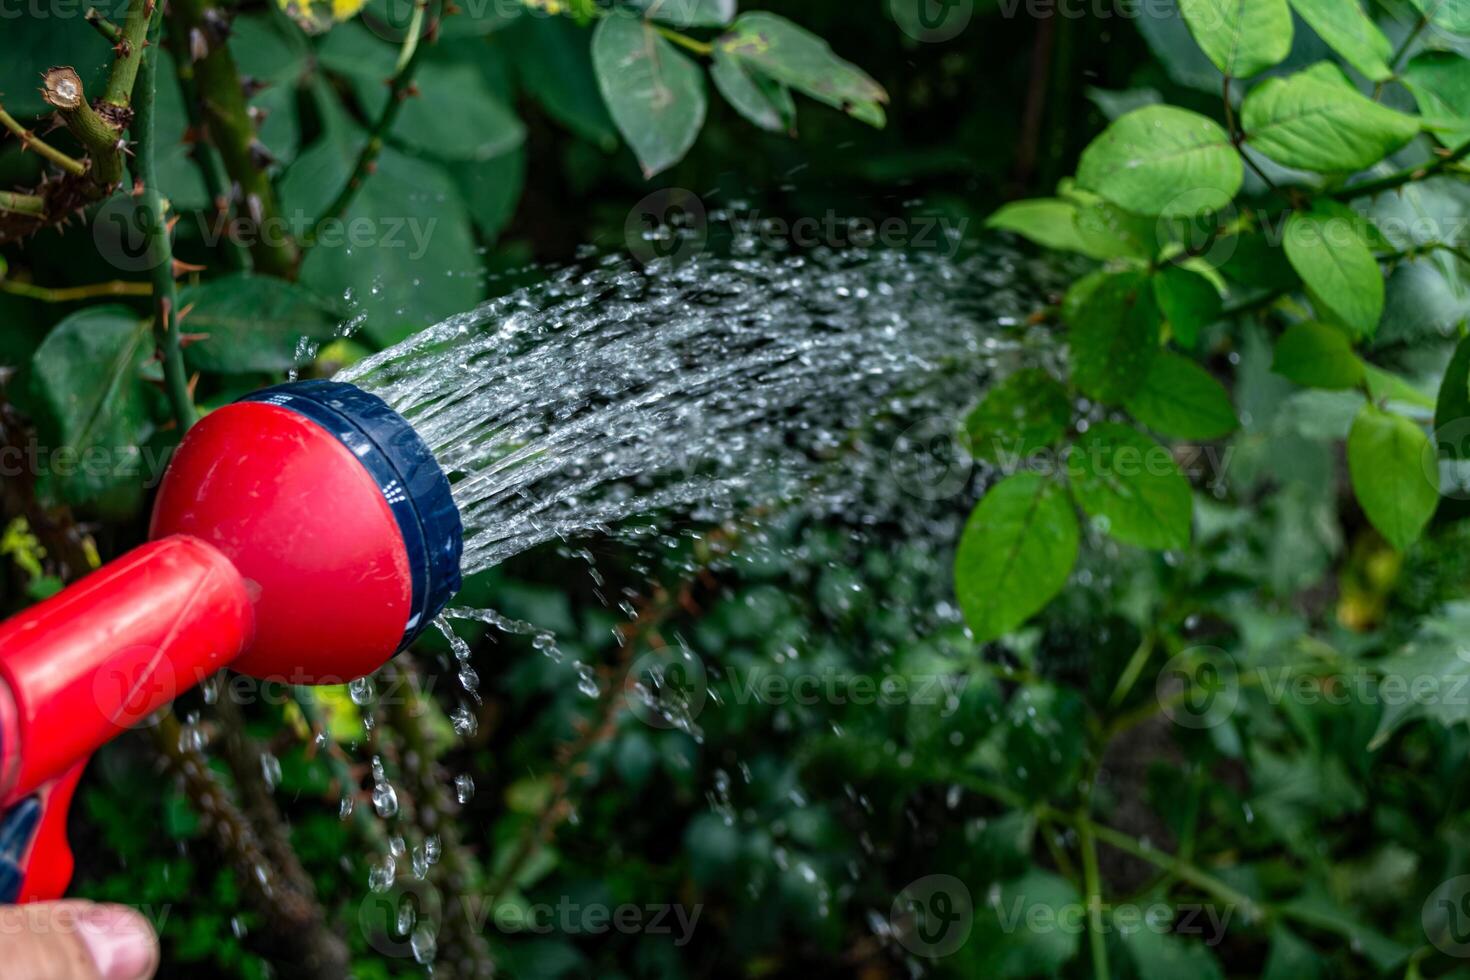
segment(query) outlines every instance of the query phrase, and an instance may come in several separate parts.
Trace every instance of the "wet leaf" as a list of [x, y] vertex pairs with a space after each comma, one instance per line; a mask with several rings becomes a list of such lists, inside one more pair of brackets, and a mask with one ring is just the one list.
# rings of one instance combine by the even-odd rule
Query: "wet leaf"
[[1124, 543], [1152, 549], [1178, 549], [1189, 545], [1191, 527], [1192, 497], [1190, 486], [1167, 449], [1136, 430], [1114, 423], [1099, 423], [1090, 428], [1073, 446], [1067, 462], [1072, 491], [1080, 506], [1104, 532]]
[[1352, 485], [1356, 496], [1370, 522], [1397, 549], [1405, 549], [1417, 539], [1434, 512], [1439, 500], [1438, 485], [1429, 478], [1434, 469], [1426, 466], [1426, 460], [1433, 460], [1429, 438], [1418, 425], [1405, 418], [1385, 412], [1369, 403], [1359, 413], [1347, 440], [1347, 456]]
[[706, 102], [703, 75], [700, 67], [661, 36], [652, 26], [639, 19], [617, 14], [604, 18], [594, 32], [592, 44], [593, 63], [601, 91], [615, 124], [637, 157], [647, 178], [663, 171], [682, 159], [694, 142], [705, 120]]

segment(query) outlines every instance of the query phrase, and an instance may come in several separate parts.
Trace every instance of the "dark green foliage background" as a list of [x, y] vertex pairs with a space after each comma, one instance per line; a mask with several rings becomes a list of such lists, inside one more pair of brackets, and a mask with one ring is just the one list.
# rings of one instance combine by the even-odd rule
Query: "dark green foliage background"
[[[1470, 416], [1463, 352], [1445, 375], [1469, 305], [1466, 255], [1372, 243], [1387, 280], [1387, 312], [1375, 332], [1292, 326], [1330, 317], [1338, 295], [1310, 295], [1281, 253], [1244, 229], [1211, 232], [1232, 242], [1229, 300], [1262, 303], [1221, 318], [1222, 298], [1157, 249], [1158, 222], [1114, 208], [1139, 190], [1110, 184], [1083, 152], [1116, 116], [1158, 99], [1222, 122], [1218, 75], [1169, 2], [1158, 17], [1013, 15], [986, 1], [953, 40], [921, 44], [899, 30], [884, 4], [773, 0], [761, 5], [811, 30], [888, 90], [885, 129], [801, 98], [796, 138], [758, 130], [710, 90], [707, 122], [680, 163], [648, 180], [612, 122], [593, 75], [589, 26], [571, 17], [451, 18], [351, 215], [411, 215], [437, 224], [423, 256], [378, 249], [317, 251], [296, 287], [232, 277], [193, 219], [180, 222], [176, 253], [206, 268], [182, 286], [203, 341], [185, 351], [204, 407], [284, 376], [304, 335], [329, 344], [307, 371], [322, 371], [595, 250], [625, 250], [628, 211], [656, 187], [691, 188], [706, 202], [784, 219], [940, 216], [965, 223], [966, 238], [1013, 232], [1087, 257], [1085, 285], [1037, 295], [1037, 321], [1074, 344], [1075, 377], [1024, 380], [970, 420], [975, 452], [1101, 440], [1132, 423], [1223, 453], [1227, 472], [1162, 477], [1145, 520], [1121, 514], [1108, 476], [1075, 469], [1044, 491], [1063, 568], [1000, 583], [967, 570], [995, 606], [979, 640], [959, 627], [912, 642], [919, 605], [953, 599], [945, 542], [915, 542], [892, 527], [855, 543], [837, 527], [779, 527], [774, 558], [717, 568], [715, 586], [661, 627], [696, 639], [722, 703], [702, 713], [703, 741], [623, 717], [575, 780], [576, 823], [563, 826], [500, 900], [700, 905], [694, 942], [678, 948], [667, 937], [489, 934], [503, 974], [518, 978], [905, 977], [913, 967], [953, 977], [1453, 976], [1466, 968], [1433, 944], [1423, 906], [1441, 882], [1469, 871], [1470, 708], [1274, 697], [1247, 682], [1226, 722], [1203, 730], [1168, 723], [1154, 690], [1164, 660], [1203, 647], [1225, 650], [1244, 677], [1304, 676], [1318, 693], [1386, 676], [1462, 677], [1470, 539], [1463, 501], [1443, 500], [1421, 535], [1382, 529], [1372, 494], [1400, 500], [1403, 483], [1365, 493], [1343, 444], [1364, 400], [1405, 410], [1415, 426]], [[164, 976], [272, 976], [253, 942], [261, 924], [140, 736], [108, 747], [87, 773], [72, 820], [80, 895], [166, 908]], [[165, 450], [176, 438], [147, 348], [146, 301], [47, 302], [0, 290], [0, 363], [4, 400], [49, 443]], [[348, 177], [361, 128], [376, 114], [395, 51], [354, 19], [310, 39], [278, 12], [244, 3], [230, 44], [244, 72], [272, 84], [254, 99], [270, 112], [261, 132], [285, 207], [316, 215]], [[473, 774], [479, 789], [459, 820], [467, 845], [490, 870], [539, 814], [558, 751], [592, 710], [570, 673], [517, 640], [474, 638], [485, 704], [478, 734], [441, 747], [446, 771]], [[366, 977], [421, 974], [411, 961], [378, 956], [356, 925], [369, 859], [289, 709], [251, 705], [250, 730], [276, 753], [295, 846]], [[593, 593], [581, 562], [548, 548], [481, 577], [465, 596], [558, 633], [569, 658], [616, 663], [615, 615]], [[740, 702], [731, 673], [796, 672], [790, 646], [837, 675], [948, 675], [965, 680], [954, 710], [824, 704], [795, 708]], [[997, 909], [1076, 906], [1093, 889], [1111, 903], [1230, 909], [1230, 929], [1216, 944], [1164, 929], [1129, 934], [1005, 928]], [[977, 907], [969, 941], [943, 960], [916, 959], [873, 934], [905, 884], [938, 871], [964, 879]], [[39, 113], [33, 78], [53, 62], [100, 70], [110, 55], [80, 19], [19, 18], [0, 32], [0, 93], [17, 116]], [[143, 539], [148, 486], [138, 474], [38, 482], [41, 505], [74, 507], [105, 560]], [[51, 289], [119, 278], [83, 222], [0, 248], [9, 282]], [[185, 146], [183, 104], [167, 69], [159, 93], [165, 195], [188, 217], [209, 204]], [[0, 604], [12, 612], [59, 586], [57, 557], [13, 541], [4, 551]], [[596, 543], [608, 593], [680, 581], [677, 559], [650, 569], [613, 544]], [[1100, 206], [1090, 233], [1071, 212], [985, 222], [1006, 201], [1055, 197], [1066, 180], [1068, 208]], [[1087, 868], [1089, 820], [1185, 860], [1184, 870], [1103, 841], [1097, 870]], [[1292, 209], [1318, 214], [1344, 174], [1315, 186], [1274, 169]], [[1461, 175], [1435, 180], [1426, 206], [1446, 222], [1465, 212]], [[1298, 16], [1290, 70], [1335, 56]], [[0, 143], [0, 182], [34, 183], [38, 162]], [[1412, 6], [1370, 6], [1395, 45], [1418, 20]], [[1428, 161], [1434, 135], [1420, 135], [1378, 172]], [[1264, 209], [1272, 193], [1248, 174], [1237, 204]], [[1206, 394], [1197, 411], [1169, 414], [1180, 386]], [[367, 314], [351, 343], [331, 343], [341, 316]], [[1434, 29], [1421, 40], [1465, 55], [1465, 39]], [[1411, 96], [1394, 81], [1387, 101], [1413, 112]], [[435, 689], [445, 713], [454, 705], [449, 675]], [[1405, 475], [1364, 449], [1378, 477]], [[1109, 405], [1073, 413], [1079, 391]], [[436, 665], [443, 645], [424, 640], [421, 658]], [[100, 397], [105, 428], [82, 426]], [[178, 713], [212, 711], [192, 694]], [[985, 504], [966, 533], [984, 536]], [[1325, 370], [1316, 341], [1338, 352]], [[965, 512], [946, 514], [958, 541]]]

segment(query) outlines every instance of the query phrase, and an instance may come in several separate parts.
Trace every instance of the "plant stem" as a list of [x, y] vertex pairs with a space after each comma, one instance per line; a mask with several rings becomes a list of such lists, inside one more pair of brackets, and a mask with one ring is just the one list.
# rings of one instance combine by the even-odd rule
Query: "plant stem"
[[80, 176], [86, 172], [87, 168], [85, 164], [54, 148], [22, 126], [2, 107], [0, 107], [0, 125], [18, 137], [24, 149], [30, 149], [64, 171], [75, 176]]
[[[131, 296], [139, 297], [152, 295], [152, 287], [150, 283], [116, 280], [79, 286], [50, 288], [8, 279], [0, 279], [0, 291], [44, 302], [55, 303], [79, 301], [102, 297]], [[0, 192], [1, 201], [5, 192]]]
[[206, 12], [212, 8], [212, 0], [171, 0], [168, 10], [171, 44], [180, 65], [191, 58], [190, 31], [198, 31], [206, 40], [207, 52], [189, 67], [196, 82], [196, 92], [209, 138], [218, 150], [227, 175], [240, 188], [242, 212], [254, 224], [251, 251], [258, 271], [285, 278], [294, 278], [298, 252], [288, 233], [270, 177], [261, 161], [261, 151], [237, 66], [227, 44], [205, 22]]
[[371, 173], [375, 162], [382, 150], [384, 141], [405, 101], [409, 97], [412, 80], [423, 47], [420, 43], [428, 0], [418, 0], [397, 60], [394, 73], [388, 83], [389, 91], [387, 100], [371, 128], [345, 185], [303, 238], [302, 250], [311, 248], [329, 223], [339, 220], [344, 216], [363, 183]]
[[1437, 175], [1470, 155], [1470, 140], [1458, 148], [1427, 165], [1405, 169], [1383, 177], [1338, 189], [1329, 195], [1334, 200], [1349, 201], [1364, 197], [1368, 197]]
[[1109, 972], [1104, 929], [1101, 884], [1093, 825], [1084, 812], [1079, 813], [1074, 823], [1080, 838], [1086, 906], [1088, 914], [1089, 945], [1095, 980], [1108, 980]]
[[140, 68], [154, 16], [160, 0], [131, 0], [121, 29], [120, 50], [109, 74], [102, 101], [114, 106], [126, 107], [131, 104], [135, 80]]
[[673, 43], [699, 55], [707, 57], [712, 55], [714, 48], [712, 43], [703, 42], [685, 35], [666, 27], [660, 25], [655, 28], [661, 35]]
[[1154, 632], [1146, 633], [1130, 659], [1119, 679], [1109, 700], [1108, 707], [1110, 711], [1117, 708], [1125, 700], [1152, 654], [1155, 639]]
[[117, 46], [123, 42], [124, 36], [121, 29], [103, 15], [95, 8], [89, 8], [83, 18], [97, 30], [99, 34], [111, 44]]
[[[1415, 25], [1409, 33], [1393, 56], [1389, 63], [1390, 70], [1397, 76], [1404, 59], [1407, 55], [1413, 43], [1430, 23], [1430, 16], [1427, 12], [1422, 14]], [[1380, 82], [1378, 86], [1378, 92], [1382, 89], [1384, 83]]]
[[217, 223], [227, 263], [232, 270], [247, 271], [251, 269], [252, 263], [250, 251], [228, 232], [231, 206], [230, 196], [230, 177], [225, 168], [217, 149], [207, 136], [208, 127], [203, 101], [199, 93], [194, 63], [186, 58], [177, 59], [177, 73], [186, 113], [194, 139], [191, 149], [191, 154], [200, 172], [214, 209], [212, 220]]
[[6, 211], [21, 214], [44, 216], [46, 209], [46, 202], [38, 196], [9, 191], [0, 190], [0, 211]]
[[[181, 352], [170, 232], [164, 218], [165, 203], [159, 188], [155, 162], [155, 93], [157, 45], [153, 43], [142, 62], [135, 94], [136, 111], [132, 131], [136, 143], [133, 169], [142, 197], [152, 268], [155, 343], [164, 369], [166, 391], [181, 435], [191, 428], [197, 417]], [[156, 28], [149, 33], [156, 39]]]

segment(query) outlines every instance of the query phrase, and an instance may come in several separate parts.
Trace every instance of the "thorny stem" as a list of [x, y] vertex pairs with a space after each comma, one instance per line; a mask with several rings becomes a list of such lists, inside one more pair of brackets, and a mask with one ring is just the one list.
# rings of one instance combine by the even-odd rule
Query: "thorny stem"
[[115, 106], [126, 107], [131, 104], [136, 77], [139, 71], [150, 32], [150, 25], [160, 4], [159, 0], [131, 0], [122, 26], [119, 50], [109, 75], [103, 97], [103, 101]]
[[[133, 193], [141, 192], [143, 217], [152, 263], [154, 325], [155, 341], [164, 370], [166, 391], [181, 435], [192, 426], [197, 417], [182, 356], [170, 230], [164, 219], [164, 204], [155, 167], [155, 103], [154, 99], [157, 47], [155, 43], [144, 58], [136, 98], [136, 113], [132, 129], [136, 144], [134, 168], [137, 187]], [[157, 37], [156, 28], [150, 35]]]
[[[178, 79], [193, 140], [191, 147], [191, 154], [199, 170], [214, 210], [212, 218], [220, 228], [227, 228], [231, 208], [230, 178], [216, 147], [206, 136], [208, 129], [201, 97], [199, 93], [194, 64], [187, 57], [176, 60]], [[232, 234], [220, 235], [223, 242], [226, 261], [231, 269], [237, 271], [249, 271], [252, 265], [251, 253]]]
[[23, 148], [31, 150], [73, 176], [80, 176], [86, 172], [87, 168], [85, 164], [54, 148], [19, 124], [7, 111], [0, 107], [0, 123], [20, 140]]
[[[417, 0], [392, 76], [388, 82], [388, 98], [371, 128], [345, 185], [303, 238], [302, 250], [312, 248], [327, 225], [340, 219], [344, 216], [362, 185], [373, 170], [386, 138], [404, 102], [413, 95], [412, 79], [424, 46], [420, 42], [423, 33], [428, 0]], [[435, 25], [430, 24], [430, 32], [435, 31]]]
[[218, 150], [228, 177], [239, 188], [241, 209], [255, 230], [251, 249], [258, 272], [293, 279], [299, 256], [294, 242], [282, 230], [288, 226], [281, 216], [279, 203], [266, 168], [265, 148], [259, 143], [240, 75], [230, 50], [217, 28], [208, 23], [206, 15], [212, 8], [211, 0], [171, 0], [168, 9], [170, 40], [179, 64], [194, 58], [196, 39], [205, 53], [191, 64], [197, 98], [209, 139]]
[[83, 18], [95, 28], [108, 43], [116, 47], [123, 42], [124, 36], [121, 29], [103, 15], [95, 8], [89, 8]]

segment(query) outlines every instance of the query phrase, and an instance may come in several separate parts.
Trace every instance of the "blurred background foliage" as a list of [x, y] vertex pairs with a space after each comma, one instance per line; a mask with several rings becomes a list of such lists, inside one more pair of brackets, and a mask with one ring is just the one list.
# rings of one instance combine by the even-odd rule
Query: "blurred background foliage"
[[[1097, 973], [1080, 929], [1015, 927], [1012, 912], [1075, 910], [1096, 875], [1109, 903], [1180, 910], [1145, 929], [1107, 931], [1102, 961], [1120, 977], [1461, 975], [1461, 961], [1431, 940], [1465, 910], [1431, 901], [1441, 883], [1467, 870], [1467, 709], [1386, 714], [1381, 703], [1279, 698], [1246, 683], [1223, 724], [1171, 724], [1154, 692], [1161, 655], [1200, 645], [1228, 650], [1241, 671], [1300, 667], [1315, 691], [1335, 694], [1355, 678], [1422, 673], [1413, 658], [1461, 661], [1469, 531], [1452, 501], [1407, 554], [1387, 548], [1351, 502], [1338, 444], [1357, 405], [1273, 375], [1265, 331], [1247, 321], [1218, 327], [1204, 345], [1211, 368], [1228, 382], [1243, 429], [1215, 447], [1232, 453], [1229, 494], [1198, 493], [1193, 547], [1152, 555], [1089, 534], [1072, 586], [1030, 626], [980, 649], [956, 622], [948, 566], [964, 512], [925, 502], [860, 535], [835, 526], [767, 526], [751, 541], [698, 538], [657, 561], [595, 541], [599, 586], [576, 551], [547, 547], [469, 583], [463, 599], [556, 632], [565, 662], [539, 655], [534, 637], [465, 630], [483, 698], [465, 717], [446, 643], [432, 639], [377, 681], [378, 704], [347, 691], [268, 691], [242, 707], [215, 688], [182, 699], [174, 723], [111, 745], [88, 770], [73, 817], [78, 895], [141, 904], [162, 923], [166, 976], [356, 975], [422, 975], [422, 923], [442, 914], [435, 975], [633, 978], [928, 975], [996, 978]], [[315, 250], [293, 286], [246, 280], [228, 247], [204, 240], [213, 204], [177, 69], [189, 42], [167, 30], [158, 88], [159, 168], [178, 223], [175, 254], [197, 267], [181, 281], [196, 401], [205, 409], [297, 370], [318, 374], [587, 254], [629, 248], [629, 210], [657, 187], [690, 188], [707, 204], [781, 218], [962, 218], [968, 242], [1003, 201], [1049, 194], [1111, 117], [1158, 99], [1215, 113], [1220, 80], [1169, 1], [1051, 17], [984, 1], [954, 38], [919, 42], [895, 24], [891, 5], [775, 0], [760, 4], [824, 38], [888, 92], [884, 129], [807, 100], [799, 103], [796, 137], [758, 130], [712, 92], [700, 138], [675, 166], [648, 180], [608, 114], [577, 5], [474, 7], [446, 18], [376, 164], [347, 214], [435, 222], [425, 247]], [[4, 477], [3, 606], [17, 610], [143, 539], [150, 466], [178, 438], [148, 345], [146, 296], [70, 297], [66, 289], [138, 277], [85, 218], [0, 247], [0, 370], [4, 445], [142, 447], [134, 472]], [[405, 12], [378, 1], [313, 35], [297, 22], [331, 14], [248, 2], [219, 8], [259, 126], [260, 158], [288, 214], [319, 215], [348, 179], [362, 134], [380, 112]], [[1389, 282], [1388, 318], [1375, 343], [1410, 378], [1437, 378], [1470, 302], [1460, 262], [1405, 265]], [[70, 5], [68, 18], [33, 12], [3, 22], [0, 91], [12, 115], [38, 117], [37, 72], [68, 63], [93, 85], [113, 55]], [[710, 667], [709, 697], [693, 734], [640, 719], [617, 698], [633, 657], [679, 658], [683, 641]], [[952, 693], [929, 705], [769, 704], [749, 694], [753, 679], [810, 675], [947, 679]], [[963, 880], [973, 901], [971, 928], [959, 950], [935, 959], [895, 936], [894, 901], [915, 879], [942, 872]], [[692, 934], [533, 932], [513, 925], [529, 905], [561, 901], [587, 906], [679, 904], [700, 914]], [[207, 815], [219, 790], [254, 828], [249, 854], [227, 844]], [[0, 145], [0, 184], [35, 184], [41, 164], [12, 140]], [[1084, 797], [1117, 835], [1087, 869], [1089, 824], [1073, 818]], [[1369, 12], [1397, 44], [1416, 22], [1417, 10], [1371, 3]], [[1328, 50], [1300, 19], [1289, 65], [1309, 64]], [[1129, 667], [1158, 621], [1172, 626], [1141, 679]], [[307, 966], [300, 947], [336, 935], [346, 955]], [[1204, 943], [1187, 910], [1204, 905], [1230, 923]], [[373, 806], [375, 755], [398, 790], [396, 804]], [[603, 695], [583, 695], [571, 659], [598, 665]], [[386, 893], [368, 889], [390, 855], [401, 872]], [[1052, 278], [1037, 273], [1037, 308], [1057, 302]], [[1463, 213], [1463, 188], [1441, 187], [1442, 207]]]

